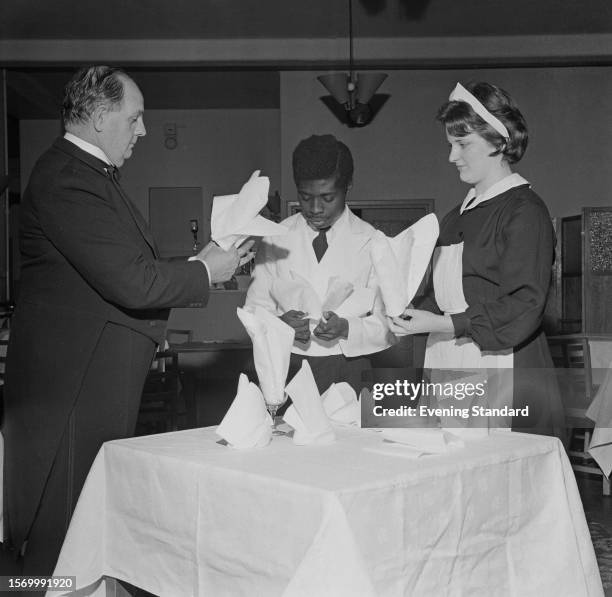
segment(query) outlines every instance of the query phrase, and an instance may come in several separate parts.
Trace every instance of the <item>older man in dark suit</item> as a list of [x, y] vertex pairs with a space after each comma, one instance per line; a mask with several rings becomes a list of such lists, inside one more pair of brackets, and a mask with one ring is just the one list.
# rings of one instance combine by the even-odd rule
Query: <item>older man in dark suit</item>
[[62, 113], [66, 133], [37, 161], [21, 203], [20, 248], [22, 262], [19, 298], [13, 322], [8, 355], [5, 397], [6, 481], [8, 534], [23, 562], [23, 574], [47, 575], [52, 572], [71, 514], [92, 461], [104, 441], [133, 435], [143, 384], [157, 345], [163, 341], [170, 307], [197, 307], [206, 305], [210, 284], [229, 279], [249, 246], [224, 251], [211, 243], [192, 261], [162, 262], [146, 222], [121, 187], [117, 170], [130, 157], [138, 138], [145, 135], [143, 96], [134, 81], [121, 70], [100, 66], [81, 70], [66, 87]]

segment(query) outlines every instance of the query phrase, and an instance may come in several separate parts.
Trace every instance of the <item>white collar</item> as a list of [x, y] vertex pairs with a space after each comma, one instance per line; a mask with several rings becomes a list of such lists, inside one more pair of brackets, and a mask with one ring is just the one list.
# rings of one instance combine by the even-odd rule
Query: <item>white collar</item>
[[491, 186], [483, 193], [477, 196], [474, 188], [470, 189], [460, 208], [460, 214], [461, 214], [472, 209], [478, 205], [512, 188], [530, 183], [520, 175], [516, 173], [512, 173]]
[[102, 149], [94, 145], [71, 133], [67, 132], [64, 134], [64, 138], [68, 141], [76, 145], [81, 149], [86, 152], [101, 160], [109, 165], [114, 165], [111, 161], [106, 155]]
[[[328, 243], [345, 229], [349, 226], [349, 209], [347, 204], [339, 217], [326, 232], [326, 236]], [[304, 217], [301, 217], [309, 236], [313, 238], [317, 236], [319, 233], [311, 228]]]

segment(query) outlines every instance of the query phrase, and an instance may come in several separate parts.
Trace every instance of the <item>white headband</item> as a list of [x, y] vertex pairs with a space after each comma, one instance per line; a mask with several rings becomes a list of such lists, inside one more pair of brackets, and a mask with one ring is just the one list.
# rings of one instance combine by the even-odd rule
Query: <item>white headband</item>
[[477, 115], [479, 116], [499, 133], [507, 140], [509, 139], [509, 134], [507, 129], [503, 123], [486, 109], [484, 105], [471, 93], [458, 82], [456, 86], [449, 97], [449, 101], [461, 101], [469, 104]]

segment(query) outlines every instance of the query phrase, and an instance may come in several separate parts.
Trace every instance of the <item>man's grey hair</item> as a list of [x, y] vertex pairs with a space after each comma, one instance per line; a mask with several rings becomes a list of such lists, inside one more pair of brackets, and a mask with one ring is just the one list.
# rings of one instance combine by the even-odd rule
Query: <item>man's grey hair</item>
[[64, 128], [71, 124], [86, 123], [99, 105], [108, 105], [111, 110], [123, 101], [124, 88], [121, 76], [128, 77], [128, 75], [120, 69], [107, 66], [90, 66], [79, 70], [65, 87], [61, 113]]

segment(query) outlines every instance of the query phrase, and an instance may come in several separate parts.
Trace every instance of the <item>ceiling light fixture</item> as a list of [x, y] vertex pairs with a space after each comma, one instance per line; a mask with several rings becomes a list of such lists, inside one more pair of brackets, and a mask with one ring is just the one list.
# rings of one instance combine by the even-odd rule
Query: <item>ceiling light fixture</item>
[[373, 72], [354, 72], [353, 43], [352, 0], [348, 0], [349, 24], [349, 73], [334, 73], [316, 77], [319, 81], [329, 92], [335, 101], [343, 107], [348, 117], [348, 126], [364, 126], [370, 122], [375, 112], [369, 104], [382, 82], [387, 78], [387, 73]]

